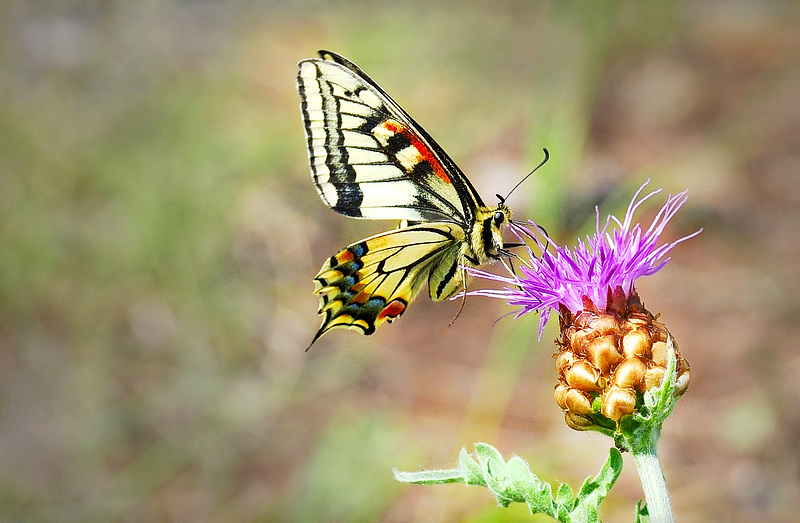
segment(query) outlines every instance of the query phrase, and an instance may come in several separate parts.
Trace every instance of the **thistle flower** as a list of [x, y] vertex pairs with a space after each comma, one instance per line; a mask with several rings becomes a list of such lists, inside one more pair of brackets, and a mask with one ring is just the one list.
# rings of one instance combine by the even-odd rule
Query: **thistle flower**
[[[639, 198], [647, 182], [635, 194], [622, 221], [610, 215], [602, 226], [598, 209], [595, 233], [571, 248], [556, 245], [535, 223], [509, 225], [510, 230], [525, 244], [529, 260], [521, 259], [520, 275], [511, 266], [507, 277], [467, 268], [471, 275], [501, 282], [506, 286], [498, 290], [475, 290], [468, 294], [500, 298], [519, 308], [517, 315], [540, 311], [539, 339], [553, 310], [559, 315], [560, 331], [555, 359], [559, 375], [554, 395], [571, 429], [600, 431], [614, 438], [615, 446], [599, 475], [585, 481], [576, 497], [567, 485], [559, 486], [555, 495], [551, 485], [542, 482], [518, 456], [505, 463], [497, 450], [484, 443], [475, 444], [475, 459], [462, 449], [458, 468], [410, 473], [394, 471], [398, 480], [409, 483], [430, 484], [460, 481], [489, 488], [502, 507], [514, 502], [526, 502], [532, 514], [543, 513], [562, 521], [598, 521], [598, 507], [618, 477], [623, 462], [617, 449], [631, 452], [638, 469], [647, 504], [637, 506], [637, 521], [674, 522], [666, 484], [656, 451], [662, 423], [671, 412], [677, 398], [686, 391], [689, 381], [689, 367], [667, 327], [645, 308], [634, 286], [639, 277], [655, 274], [667, 264], [670, 250], [699, 231], [670, 243], [659, 243], [667, 224], [687, 200], [687, 190], [669, 197], [646, 231], [632, 220], [636, 211], [660, 189]], [[533, 240], [543, 252], [538, 258], [524, 240]]]
[[697, 235], [699, 231], [670, 243], [659, 243], [666, 225], [687, 200], [687, 190], [669, 197], [646, 231], [632, 219], [641, 205], [660, 191], [656, 190], [640, 198], [647, 182], [635, 194], [622, 221], [610, 215], [602, 226], [598, 208], [595, 233], [571, 248], [557, 245], [532, 222], [529, 227], [518, 223], [510, 225], [511, 231], [521, 239], [532, 239], [543, 251], [538, 258], [526, 244], [530, 260], [524, 260], [518, 276], [512, 269], [509, 276], [501, 276], [475, 269], [468, 269], [472, 275], [501, 282], [506, 288], [475, 290], [469, 294], [505, 299], [510, 305], [520, 308], [515, 317], [534, 311], [540, 311], [539, 339], [553, 311], [559, 315], [560, 331], [555, 358], [559, 376], [555, 389], [555, 400], [564, 412], [567, 424], [574, 429], [616, 432], [622, 419], [636, 412], [642, 406], [645, 393], [661, 385], [667, 368], [670, 346], [675, 350], [675, 397], [682, 395], [689, 385], [689, 367], [666, 326], [645, 308], [636, 290], [635, 283], [638, 278], [654, 274], [664, 267], [670, 259], [667, 255], [677, 244]]

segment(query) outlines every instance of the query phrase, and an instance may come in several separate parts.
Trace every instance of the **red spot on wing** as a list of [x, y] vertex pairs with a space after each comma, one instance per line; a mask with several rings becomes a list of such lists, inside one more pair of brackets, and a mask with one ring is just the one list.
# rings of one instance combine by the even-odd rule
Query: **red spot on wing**
[[395, 299], [383, 308], [379, 314], [377, 320], [381, 320], [386, 319], [390, 321], [395, 318], [399, 316], [404, 312], [406, 308], [406, 304], [404, 300], [399, 299]]
[[431, 151], [417, 135], [395, 120], [388, 119], [381, 124], [391, 132], [401, 135], [407, 139], [411, 145], [418, 153], [419, 157], [419, 161], [427, 161], [436, 175], [444, 182], [450, 184], [451, 181], [447, 173]]

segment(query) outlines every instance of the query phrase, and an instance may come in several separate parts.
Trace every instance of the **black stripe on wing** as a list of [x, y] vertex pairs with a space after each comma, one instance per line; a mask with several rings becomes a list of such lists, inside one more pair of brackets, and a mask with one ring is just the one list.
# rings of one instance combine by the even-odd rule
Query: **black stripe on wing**
[[336, 327], [355, 328], [366, 334], [371, 334], [385, 321], [390, 322], [400, 316], [416, 296], [436, 265], [449, 257], [448, 251], [452, 252], [454, 260], [458, 258], [452, 250], [457, 248], [463, 237], [459, 229], [449, 224], [424, 224], [383, 233], [351, 245], [331, 257], [322, 267], [315, 279], [316, 293], [320, 295], [319, 314], [323, 315], [322, 323], [311, 344], [326, 332]]
[[[331, 174], [326, 182], [336, 186], [337, 202], [330, 207], [343, 214], [356, 217], [363, 217], [362, 209], [381, 208], [416, 209], [420, 218], [430, 221], [451, 221], [466, 222], [466, 214], [463, 209], [429, 182], [434, 178], [433, 167], [428, 160], [419, 161], [410, 171], [404, 167], [397, 155], [412, 144], [403, 134], [393, 134], [385, 145], [376, 140], [374, 133], [377, 127], [387, 120], [388, 110], [382, 105], [376, 108], [348, 95], [367, 89], [362, 86], [353, 91], [348, 91], [346, 87], [326, 77], [328, 85], [338, 85], [346, 96], [338, 95], [334, 89], [327, 89], [323, 99], [329, 96], [334, 101], [324, 105], [325, 113], [336, 110], [336, 123], [330, 114], [325, 114], [326, 120], [326, 165]], [[364, 190], [360, 186], [364, 184], [394, 183], [403, 181], [412, 182], [416, 190], [411, 199], [392, 205], [388, 204], [372, 205], [364, 201]], [[355, 172], [355, 166], [390, 166], [396, 169], [394, 176], [366, 180]], [[371, 146], [349, 145], [344, 132], [356, 132], [371, 142]], [[384, 157], [384, 161], [357, 161], [359, 151], [380, 152]], [[342, 122], [343, 114], [363, 121], [358, 127], [345, 127]], [[362, 110], [358, 112], [348, 112], [341, 109], [343, 103], [360, 105]], [[331, 154], [336, 147], [342, 148], [341, 154]], [[316, 180], [317, 186], [322, 185]], [[357, 203], [359, 208], [353, 208]]]
[[331, 208], [336, 211], [347, 216], [360, 217], [361, 213], [360, 207], [363, 201], [363, 194], [360, 189], [354, 168], [349, 162], [349, 154], [344, 142], [344, 134], [338, 131], [342, 124], [342, 115], [340, 111], [338, 98], [334, 94], [330, 84], [325, 80], [321, 68], [317, 67], [317, 84], [322, 98], [321, 102], [325, 121], [325, 144], [326, 156], [325, 163], [328, 168], [330, 177], [329, 182], [336, 186], [337, 200]]
[[448, 172], [453, 173], [453, 183], [456, 188], [466, 215], [465, 220], [469, 223], [474, 219], [474, 208], [485, 206], [480, 196], [469, 180], [455, 163], [427, 131], [414, 120], [389, 94], [358, 66], [339, 54], [325, 50], [319, 50], [318, 53], [321, 58], [332, 61], [345, 67], [380, 94], [394, 115], [404, 120], [408, 127], [418, 134], [434, 152], [442, 165]]
[[[302, 100], [302, 108], [314, 183], [320, 195], [327, 205], [342, 214], [354, 217], [364, 217], [363, 209], [413, 209], [417, 214], [402, 213], [398, 216], [372, 214], [370, 218], [418, 219], [432, 221], [455, 221], [466, 225], [474, 214], [475, 200], [468, 196], [475, 193], [470, 185], [465, 199], [463, 185], [469, 183], [461, 172], [434, 142], [435, 149], [429, 146], [430, 137], [414, 123], [384, 91], [357, 69], [340, 64], [326, 74], [323, 69], [336, 63], [317, 60], [301, 61], [301, 71], [298, 75], [298, 87]], [[402, 133], [392, 136], [388, 143], [382, 144], [375, 138], [374, 130], [388, 119], [398, 122], [411, 135], [417, 137], [435, 157], [436, 166], [447, 172], [454, 193], [451, 197], [432, 184], [434, 167], [428, 160], [419, 161], [409, 171], [398, 158], [398, 154], [411, 143]], [[383, 196], [378, 205], [367, 203], [361, 183], [394, 183], [406, 179], [415, 186], [415, 194], [411, 197], [409, 188], [403, 193], [406, 198], [395, 203]], [[366, 181], [358, 175], [358, 166], [392, 166], [398, 170], [395, 174]], [[314, 65], [314, 77], [303, 76], [303, 64]], [[363, 94], [370, 94], [370, 104], [361, 99]], [[358, 135], [360, 139], [348, 138], [346, 132]], [[388, 194], [388, 189], [377, 189], [381, 194]], [[368, 153], [380, 152], [379, 159]], [[447, 160], [447, 164], [443, 165], [441, 159]]]

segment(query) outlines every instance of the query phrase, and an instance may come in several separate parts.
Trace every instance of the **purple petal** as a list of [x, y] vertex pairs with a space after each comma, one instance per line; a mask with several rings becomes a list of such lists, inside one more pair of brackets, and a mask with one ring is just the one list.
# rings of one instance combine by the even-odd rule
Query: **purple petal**
[[[637, 190], [622, 220], [609, 215], [602, 227], [598, 208], [595, 233], [584, 240], [578, 239], [574, 248], [559, 246], [532, 221], [527, 226], [516, 223], [510, 224], [509, 229], [525, 246], [529, 257], [520, 268], [521, 275], [500, 276], [477, 269], [467, 269], [471, 275], [500, 282], [506, 287], [499, 290], [486, 289], [470, 291], [469, 294], [505, 299], [511, 306], [519, 307], [516, 317], [529, 312], [540, 311], [539, 338], [554, 309], [557, 313], [561, 304], [574, 313], [583, 309], [584, 297], [589, 297], [597, 307], [605, 307], [609, 288], [621, 287], [625, 293], [633, 292], [636, 279], [657, 273], [670, 259], [666, 255], [678, 244], [699, 234], [702, 229], [668, 244], [658, 244], [665, 227], [687, 200], [687, 190], [669, 197], [645, 232], [632, 218], [643, 203], [661, 191], [655, 190], [639, 198], [649, 180]], [[539, 258], [535, 256], [526, 238], [534, 241], [543, 252]]]

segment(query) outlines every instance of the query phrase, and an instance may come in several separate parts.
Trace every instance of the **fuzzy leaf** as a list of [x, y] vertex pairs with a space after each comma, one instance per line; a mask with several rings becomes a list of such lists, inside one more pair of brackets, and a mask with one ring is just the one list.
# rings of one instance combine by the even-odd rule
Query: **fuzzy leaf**
[[668, 336], [667, 342], [668, 348], [667, 354], [668, 358], [666, 371], [661, 385], [645, 393], [644, 398], [645, 405], [650, 411], [654, 422], [661, 424], [667, 418], [673, 409], [676, 402], [675, 393], [676, 377], [676, 367], [677, 363], [672, 336]]
[[556, 502], [557, 504], [566, 508], [570, 511], [574, 508], [576, 500], [573, 491], [569, 485], [565, 484], [561, 484], [558, 489], [556, 496]]
[[463, 446], [459, 454], [459, 467], [463, 474], [464, 480], [468, 485], [486, 486], [481, 465], [475, 459], [474, 460]]
[[500, 453], [495, 448], [490, 445], [482, 443], [475, 443], [476, 456], [483, 469], [487, 487], [491, 490], [500, 505], [506, 507], [512, 502], [516, 501], [520, 498], [517, 494], [510, 479], [508, 469]]
[[530, 510], [531, 514], [543, 513], [555, 517], [556, 505], [553, 499], [551, 485], [540, 480], [530, 469], [526, 461], [519, 457], [514, 456], [508, 463], [509, 476], [517, 491], [523, 498]]
[[636, 514], [635, 523], [649, 523], [650, 519], [648, 509], [646, 505], [644, 504], [642, 500], [638, 500], [636, 508]]
[[607, 460], [596, 477], [589, 477], [582, 486], [578, 495], [579, 500], [586, 498], [599, 496], [604, 497], [609, 493], [610, 489], [614, 484], [622, 469], [622, 455], [617, 449], [612, 447], [609, 452], [609, 456]]
[[607, 460], [596, 477], [591, 477], [586, 480], [582, 486], [577, 497], [575, 509], [570, 514], [572, 521], [599, 521], [598, 511], [600, 503], [604, 500], [612, 488], [622, 469], [622, 458], [621, 454], [617, 449], [612, 447]]
[[419, 484], [435, 484], [460, 482], [464, 481], [463, 471], [459, 469], [425, 470], [416, 472], [405, 472], [392, 469], [396, 480], [406, 483]]
[[579, 522], [595, 523], [599, 521], [598, 514], [599, 505], [607, 495], [619, 475], [622, 465], [621, 454], [615, 448], [611, 449], [608, 459], [596, 476], [588, 478], [582, 486], [577, 497], [568, 485], [562, 483], [553, 496], [553, 487], [534, 474], [525, 460], [519, 457], [513, 457], [506, 463], [501, 454], [493, 446], [483, 443], [476, 443], [474, 457], [463, 448], [459, 455], [459, 468], [408, 473], [395, 470], [395, 476], [399, 481], [418, 484], [449, 483], [462, 481], [468, 484], [488, 487], [501, 507], [506, 507], [515, 502], [523, 502], [527, 504], [532, 514], [545, 514], [564, 523]]

